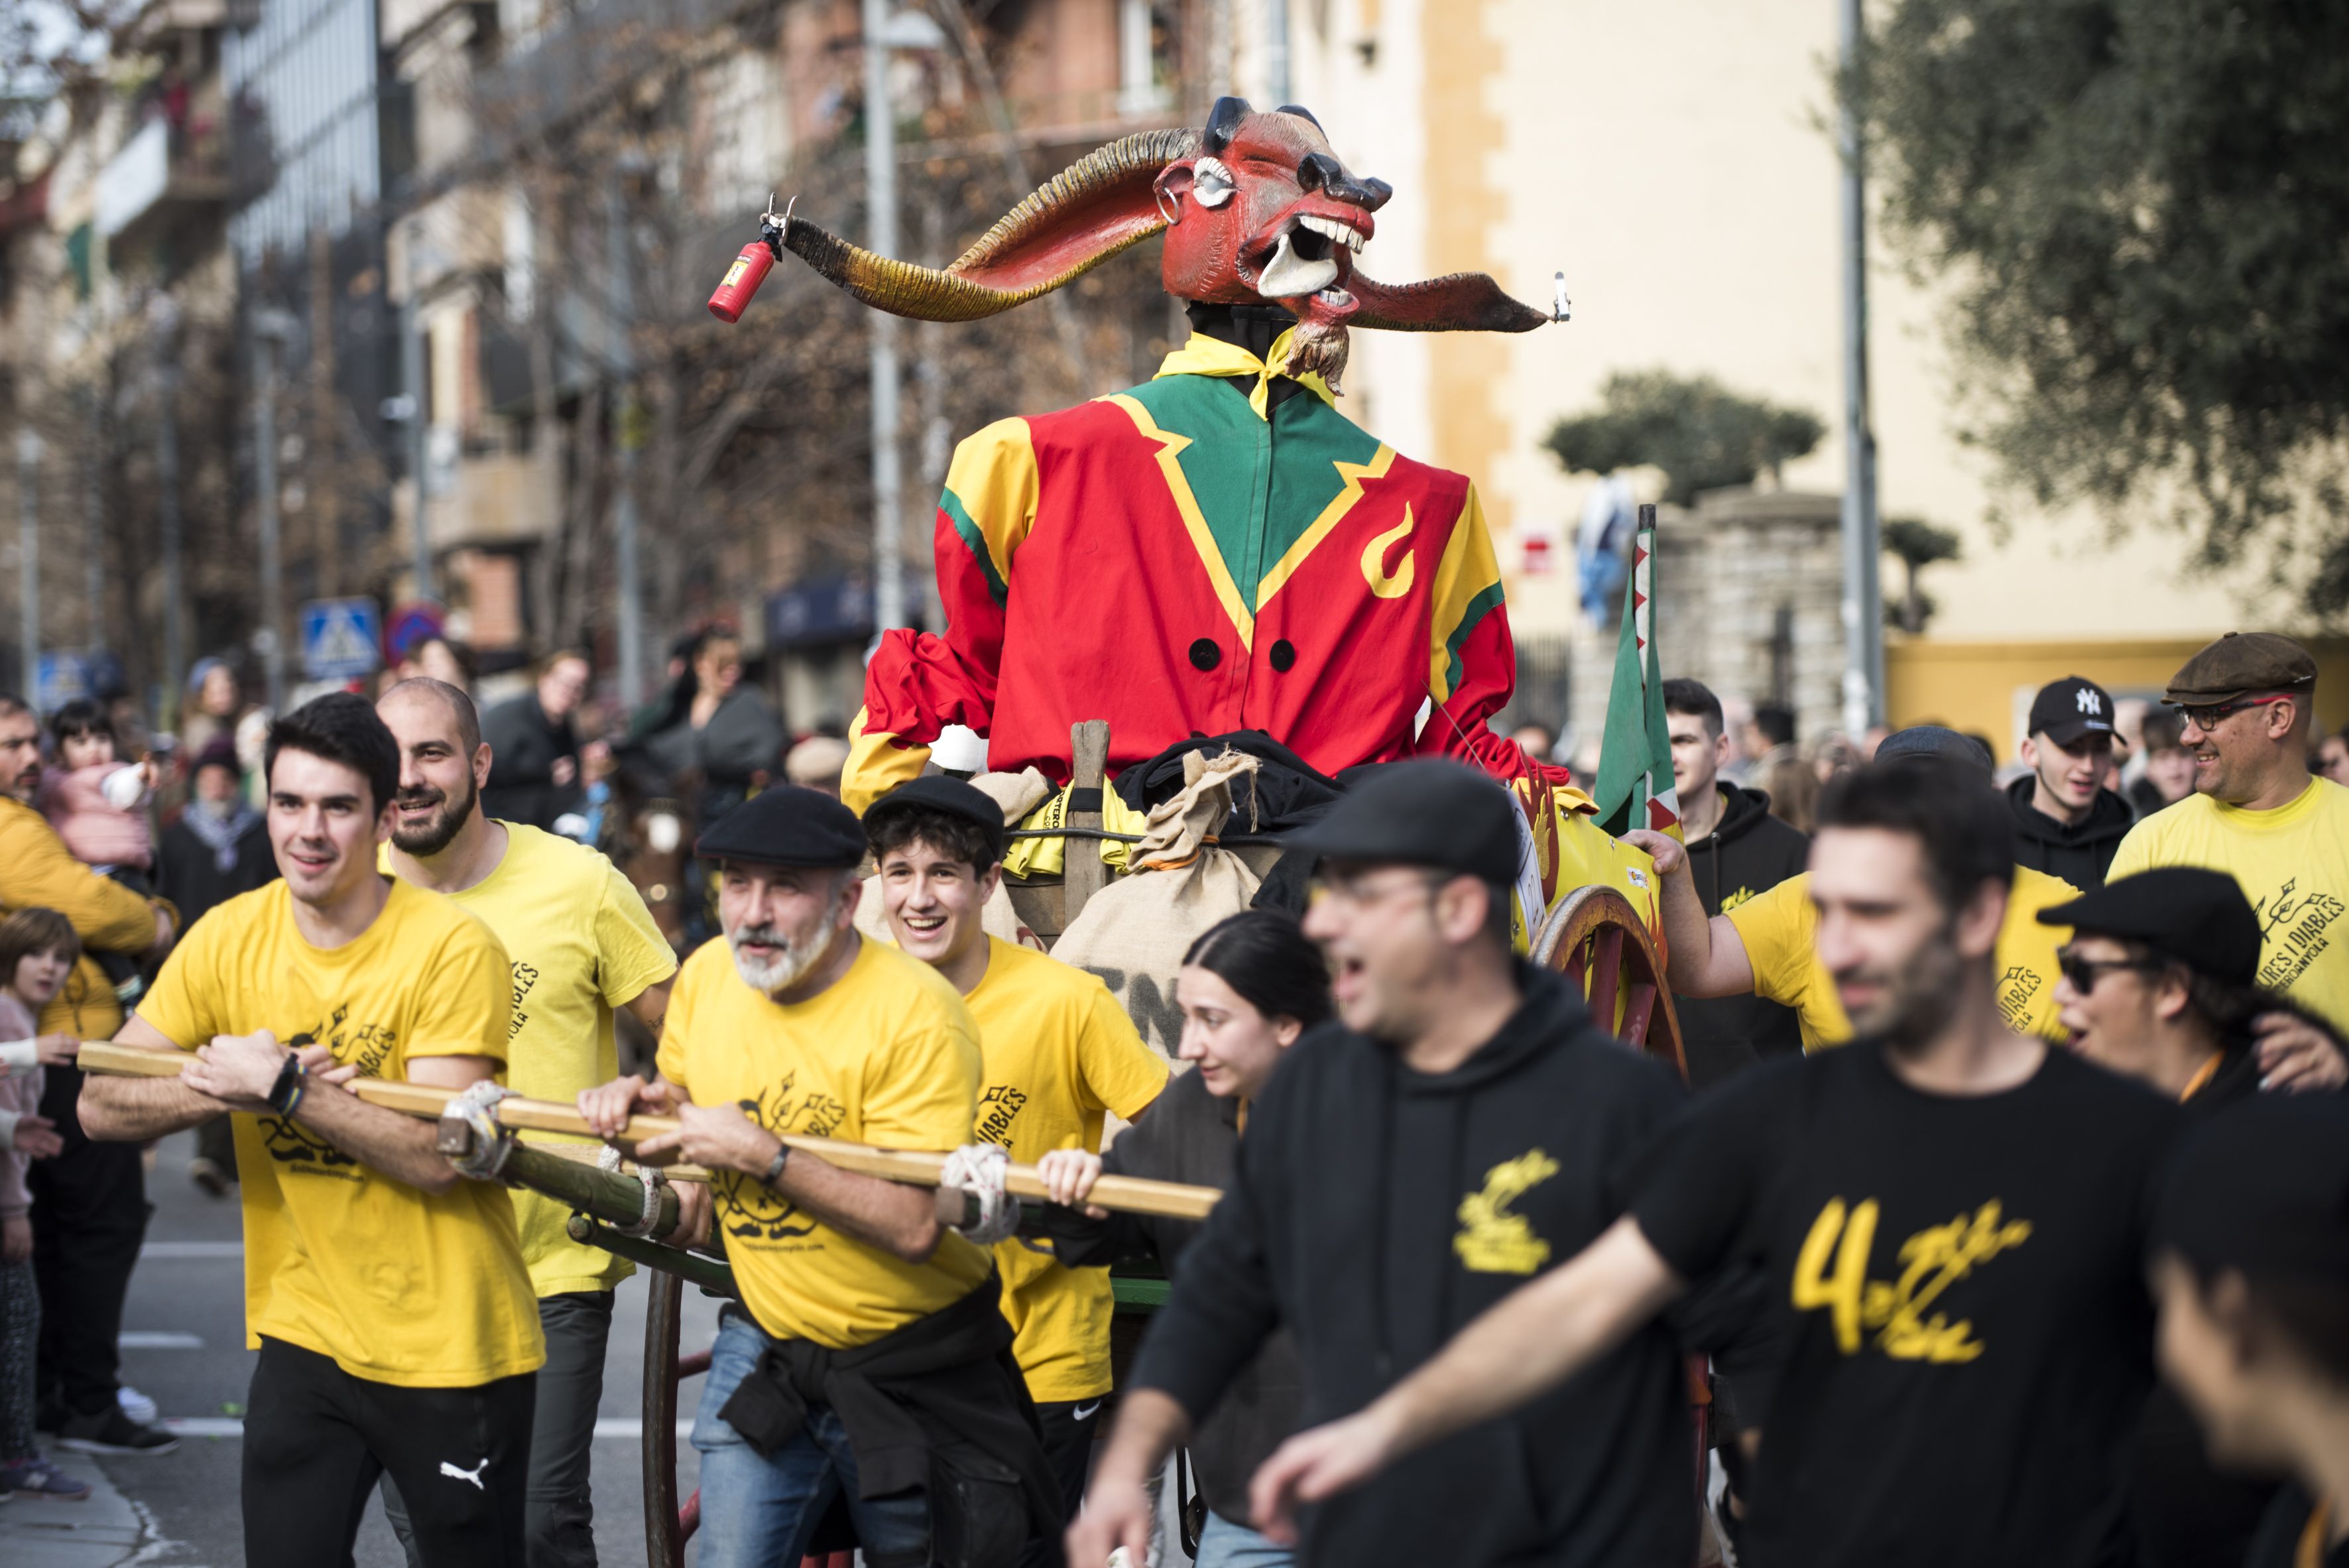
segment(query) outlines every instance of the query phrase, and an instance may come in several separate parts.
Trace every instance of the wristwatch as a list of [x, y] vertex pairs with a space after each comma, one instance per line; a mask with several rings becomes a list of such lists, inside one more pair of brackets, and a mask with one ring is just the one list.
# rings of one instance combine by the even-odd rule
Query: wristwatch
[[270, 1109], [281, 1118], [291, 1116], [302, 1097], [305, 1071], [298, 1056], [289, 1052], [285, 1058], [274, 1085], [265, 1098]]
[[762, 1186], [772, 1189], [783, 1171], [792, 1150], [789, 1145], [779, 1140], [779, 1149], [761, 1178]]

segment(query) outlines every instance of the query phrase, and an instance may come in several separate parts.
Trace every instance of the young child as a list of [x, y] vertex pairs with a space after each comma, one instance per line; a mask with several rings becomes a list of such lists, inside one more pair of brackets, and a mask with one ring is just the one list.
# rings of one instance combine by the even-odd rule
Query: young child
[[36, 1114], [43, 1086], [42, 1062], [70, 1063], [77, 1042], [61, 1037], [35, 1037], [36, 1016], [70, 972], [81, 951], [78, 939], [67, 917], [50, 909], [20, 910], [0, 920], [0, 1042], [5, 1075], [0, 1078], [0, 1499], [14, 1494], [75, 1501], [89, 1496], [89, 1484], [62, 1473], [40, 1455], [35, 1442], [36, 1366], [39, 1310], [26, 1173], [30, 1160], [56, 1155], [63, 1146], [53, 1123]]
[[[88, 700], [75, 700], [59, 708], [50, 720], [57, 766], [45, 770], [38, 806], [77, 861], [142, 894], [152, 894], [153, 839], [146, 810], [155, 780], [151, 763], [129, 764], [119, 760], [114, 729], [103, 710]], [[126, 1010], [144, 990], [140, 960], [129, 954], [102, 953], [97, 958]]]

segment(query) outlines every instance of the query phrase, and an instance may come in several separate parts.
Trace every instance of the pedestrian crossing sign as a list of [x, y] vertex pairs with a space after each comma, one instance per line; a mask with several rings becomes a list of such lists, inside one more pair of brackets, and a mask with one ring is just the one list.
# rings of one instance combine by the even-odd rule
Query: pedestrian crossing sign
[[378, 611], [373, 600], [365, 597], [313, 601], [304, 605], [301, 614], [304, 671], [308, 679], [331, 681], [360, 679], [375, 672], [380, 663]]

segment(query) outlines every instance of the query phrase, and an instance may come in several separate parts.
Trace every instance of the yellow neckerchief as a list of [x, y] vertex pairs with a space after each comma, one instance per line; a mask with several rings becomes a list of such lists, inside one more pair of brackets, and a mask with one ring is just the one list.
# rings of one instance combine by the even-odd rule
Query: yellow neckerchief
[[2181, 1103], [2189, 1100], [2207, 1085], [2215, 1075], [2223, 1058], [2223, 1051], [2210, 1057], [2194, 1074], [2178, 1097]]
[[[1254, 375], [1258, 381], [1249, 396], [1249, 404], [1259, 418], [1268, 420], [1268, 384], [1274, 377], [1286, 376], [1284, 369], [1296, 328], [1285, 329], [1271, 344], [1266, 359], [1261, 360], [1244, 347], [1195, 330], [1183, 346], [1168, 354], [1153, 379], [1179, 375], [1195, 375], [1220, 377]], [[1334, 408], [1336, 396], [1320, 375], [1310, 372], [1293, 378]]]

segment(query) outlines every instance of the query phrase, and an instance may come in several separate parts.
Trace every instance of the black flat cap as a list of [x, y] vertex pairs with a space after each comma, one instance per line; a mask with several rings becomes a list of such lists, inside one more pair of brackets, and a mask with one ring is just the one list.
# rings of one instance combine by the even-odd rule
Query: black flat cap
[[2044, 925], [2072, 927], [2082, 933], [2137, 942], [2193, 971], [2230, 985], [2249, 985], [2256, 979], [2261, 944], [2259, 919], [2233, 876], [2204, 868], [2164, 867], [2122, 878], [2075, 900], [2039, 911], [2036, 919]]
[[1882, 762], [1901, 758], [1932, 758], [1959, 763], [1989, 775], [1994, 771], [1993, 758], [1980, 741], [1955, 730], [1934, 725], [1919, 725], [1896, 731], [1880, 742], [1872, 760]]
[[2314, 659], [2301, 645], [2283, 635], [2263, 633], [2230, 633], [2202, 648], [2173, 676], [2162, 700], [2172, 705], [2222, 703], [2252, 693], [2313, 690], [2318, 671]]
[[2250, 1278], [2349, 1284], [2349, 1099], [2336, 1094], [2260, 1094], [2219, 1113], [2187, 1135], [2169, 1165], [2152, 1231], [2155, 1247], [2178, 1253], [2205, 1272], [2236, 1269]]
[[694, 851], [700, 859], [823, 869], [852, 869], [861, 864], [865, 851], [865, 836], [856, 815], [836, 798], [802, 786], [769, 788], [720, 818], [699, 836]]
[[898, 787], [867, 807], [863, 822], [867, 838], [877, 846], [880, 830], [893, 816], [915, 810], [933, 811], [966, 820], [982, 828], [987, 835], [988, 865], [1002, 861], [1009, 842], [1001, 808], [994, 799], [966, 781], [940, 774], [921, 777]]
[[1288, 838], [1285, 848], [1320, 859], [1418, 866], [1470, 875], [1507, 887], [1516, 881], [1518, 860], [1517, 807], [1506, 789], [1485, 774], [1446, 760], [1421, 759], [1389, 764], [1371, 771], [1344, 794], [1327, 814]]

